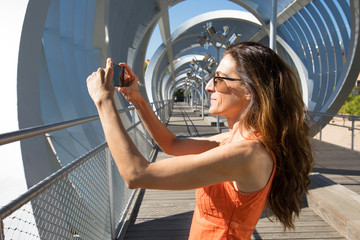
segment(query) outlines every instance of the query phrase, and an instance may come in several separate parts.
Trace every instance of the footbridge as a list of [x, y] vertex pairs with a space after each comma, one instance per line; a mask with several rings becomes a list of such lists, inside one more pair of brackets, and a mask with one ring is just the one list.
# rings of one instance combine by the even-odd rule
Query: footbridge
[[[186, 239], [194, 205], [193, 191], [174, 192], [134, 190], [127, 189], [117, 170], [107, 146], [95, 107], [88, 94], [85, 81], [89, 74], [104, 66], [106, 58], [111, 57], [117, 62], [127, 62], [138, 76], [141, 92], [161, 121], [180, 137], [211, 135], [228, 129], [223, 119], [208, 115], [208, 97], [203, 87], [211, 77], [226, 47], [240, 41], [256, 41], [271, 46], [297, 73], [300, 80], [303, 99], [317, 123], [319, 133], [338, 111], [353, 88], [359, 72], [360, 0], [246, 0], [216, 1], [216, 9], [197, 13], [175, 26], [170, 25], [185, 9], [204, 9], [213, 1], [169, 0], [20, 0], [0, 2], [0, 24], [6, 36], [1, 38], [0, 46], [3, 75], [0, 90], [0, 101], [2, 113], [0, 128], [0, 239], [119, 239], [123, 238]], [[312, 178], [313, 185], [309, 195], [304, 197], [304, 208], [295, 232], [283, 233], [279, 224], [262, 217], [253, 235], [255, 239], [303, 238], [314, 239], [359, 239], [359, 158], [358, 149], [348, 150], [314, 140], [316, 164]], [[132, 140], [149, 161], [158, 161], [166, 157], [150, 138], [134, 109], [119, 93], [115, 97], [120, 116]], [[356, 124], [347, 127], [355, 136], [358, 130], [357, 118], [348, 117]], [[151, 39], [157, 32], [162, 42], [154, 48], [151, 44]], [[154, 53], [147, 58], [150, 46]], [[174, 95], [181, 101], [173, 102]]]
[[[304, 196], [302, 211], [299, 218], [295, 221], [296, 230], [283, 232], [283, 227], [279, 222], [271, 220], [272, 215], [267, 216], [264, 211], [251, 238], [254, 239], [357, 239], [359, 235], [359, 225], [355, 222], [360, 218], [360, 213], [357, 209], [360, 202], [360, 152], [351, 150], [314, 139], [315, 164], [311, 178], [312, 182], [309, 196]], [[189, 233], [195, 202], [195, 190], [183, 191], [139, 190], [132, 209], [126, 218], [125, 230], [121, 236], [122, 239], [187, 239]], [[168, 122], [168, 128], [179, 136], [206, 136], [229, 130], [226, 125], [220, 128], [216, 127], [216, 117], [201, 118], [199, 112], [183, 103], [174, 104], [173, 112]], [[171, 157], [159, 150], [157, 154], [156, 161]]]

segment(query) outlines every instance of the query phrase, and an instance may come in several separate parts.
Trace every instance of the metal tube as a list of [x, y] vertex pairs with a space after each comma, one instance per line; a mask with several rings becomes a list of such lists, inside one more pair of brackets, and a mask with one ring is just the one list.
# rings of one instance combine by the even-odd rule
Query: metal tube
[[193, 98], [194, 100], [193, 94], [193, 90], [191, 90], [191, 94], [190, 103], [190, 107], [193, 108]]
[[351, 150], [354, 150], [354, 127], [355, 129], [354, 119], [352, 119], [352, 123], [351, 132], [352, 130], [351, 139]]
[[322, 123], [320, 121], [320, 141], [322, 141]]
[[108, 186], [109, 198], [110, 224], [111, 235], [111, 239], [114, 240], [116, 239], [116, 233], [115, 220], [114, 201], [113, 184], [112, 165], [112, 160], [111, 153], [109, 148], [107, 148], [106, 151], [106, 163], [108, 179]]
[[[69, 173], [84, 163], [90, 158], [107, 147], [107, 143], [105, 142], [94, 149], [85, 155], [75, 160], [66, 166], [60, 169], [31, 188], [26, 192], [8, 204], [4, 206], [0, 209], [0, 220], [5, 218], [25, 204], [35, 197], [61, 178]], [[140, 121], [137, 122], [125, 130], [128, 132], [142, 122]]]
[[[56, 123], [55, 123], [42, 126], [37, 126], [16, 131], [2, 134], [0, 134], [0, 145], [2, 145], [17, 141], [36, 136], [54, 131], [59, 130], [78, 125], [100, 119], [98, 115], [94, 116], [87, 117]], [[130, 108], [128, 109], [124, 109], [118, 110], [118, 113], [122, 113], [133, 109], [135, 108]]]
[[270, 22], [270, 27], [269, 46], [272, 50], [276, 51], [276, 44], [277, 26], [277, 0], [271, 0], [270, 17], [271, 17]]
[[[150, 138], [151, 140], [150, 133], [149, 135], [148, 131], [145, 130], [146, 142], [146, 156], [149, 157], [151, 151], [150, 150], [150, 146], [149, 142], [150, 143]], [[143, 128], [145, 129], [145, 127], [143, 124]], [[149, 141], [147, 141], [148, 140], [149, 138]]]
[[4, 228], [3, 221], [4, 220], [0, 219], [0, 240], [5, 240], [4, 232]]
[[[220, 59], [220, 48], [219, 47], [215, 48], [217, 49], [217, 67], [219, 65]], [[219, 132], [220, 132], [220, 126], [219, 115], [217, 115], [217, 124], [216, 125]]]
[[119, 234], [125, 230], [122, 230], [126, 227], [124, 223], [124, 221], [126, 217], [127, 216], [132, 202], [135, 196], [140, 189], [134, 189], [127, 203], [124, 211], [118, 224], [117, 223], [116, 236], [119, 237]]
[[[89, 152], [85, 155], [75, 160], [66, 166], [60, 169], [32, 187], [27, 191], [6, 205], [0, 208], [0, 240], [5, 240], [3, 229], [4, 227], [3, 220], [17, 210], [40, 194], [62, 178], [89, 160], [92, 156], [96, 155], [100, 152], [107, 148], [107, 143], [103, 143]], [[113, 190], [111, 160], [110, 151], [108, 150], [107, 154], [107, 158], [109, 185], [110, 216], [111, 226], [111, 230], [112, 238], [116, 240], [116, 230], [115, 226], [113, 201]], [[75, 125], [81, 123], [87, 122], [93, 120], [93, 118], [98, 118], [98, 116], [79, 119], [56, 124], [56, 127], [65, 128], [71, 124]], [[36, 136], [35, 131], [39, 136], [39, 128], [45, 128], [40, 131], [48, 132], [55, 126], [49, 125], [46, 126], [36, 127], [26, 130], [29, 130], [33, 136]], [[125, 130], [128, 132], [142, 122], [139, 121]], [[15, 132], [16, 137], [22, 139], [24, 136], [16, 132]], [[117, 112], [126, 112], [134, 108], [130, 108], [125, 110], [120, 110]], [[162, 108], [166, 107], [169, 103], [161, 107]], [[5, 141], [10, 141], [4, 137]], [[161, 110], [157, 109], [156, 112]], [[3, 134], [3, 136], [7, 134]], [[28, 135], [25, 137], [29, 137]]]
[[[95, 115], [93, 116], [92, 116], [66, 121], [50, 124], [42, 126], [37, 126], [23, 129], [7, 133], [0, 134], [0, 145], [2, 145], [17, 141], [36, 136], [55, 131], [90, 122], [99, 119], [99, 115]], [[127, 112], [136, 109], [133, 107], [129, 107], [131, 108], [117, 110], [119, 114]]]
[[202, 87], [201, 98], [202, 106], [201, 110], [202, 114], [201, 115], [203, 120], [204, 118], [204, 78], [202, 78], [201, 81], [201, 89]]
[[[133, 126], [136, 122], [136, 111], [134, 108], [131, 113], [132, 119], [132, 124]], [[133, 140], [135, 145], [139, 144], [138, 143], [137, 138], [137, 134], [135, 130], [134, 133], [134, 140]]]

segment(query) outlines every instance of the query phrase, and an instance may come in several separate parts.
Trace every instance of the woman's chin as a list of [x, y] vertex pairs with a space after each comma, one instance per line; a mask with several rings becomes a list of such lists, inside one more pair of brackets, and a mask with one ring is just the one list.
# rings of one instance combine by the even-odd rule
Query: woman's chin
[[213, 115], [219, 115], [218, 110], [217, 112], [216, 108], [212, 107], [209, 108], [209, 113]]

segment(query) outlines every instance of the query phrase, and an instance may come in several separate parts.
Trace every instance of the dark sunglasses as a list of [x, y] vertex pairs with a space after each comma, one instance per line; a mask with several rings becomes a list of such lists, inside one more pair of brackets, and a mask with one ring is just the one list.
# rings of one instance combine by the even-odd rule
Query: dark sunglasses
[[226, 77], [215, 76], [213, 77], [214, 85], [215, 89], [217, 87], [221, 87], [221, 81], [225, 80], [234, 81], [242, 81], [242, 79], [232, 78]]
[[214, 77], [214, 81], [216, 81], [220, 79], [222, 80], [237, 81], [241, 81], [242, 79], [231, 78], [227, 77], [214, 76], [213, 79]]

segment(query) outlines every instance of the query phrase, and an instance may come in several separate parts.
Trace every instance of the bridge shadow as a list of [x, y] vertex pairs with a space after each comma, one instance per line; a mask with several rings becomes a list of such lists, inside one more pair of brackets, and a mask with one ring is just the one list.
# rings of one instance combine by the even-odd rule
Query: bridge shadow
[[330, 174], [343, 175], [356, 176], [360, 176], [360, 172], [359, 170], [341, 169], [337, 169], [323, 168], [315, 167], [314, 169], [313, 167], [313, 172], [318, 172], [322, 174]]
[[[130, 225], [126, 233], [125, 239], [161, 239], [182, 240], [188, 239], [193, 213], [193, 211], [189, 211], [183, 213], [169, 216], [155, 219], [151, 220], [138, 218], [137, 221], [138, 223]], [[138, 222], [143, 221], [145, 222]]]

